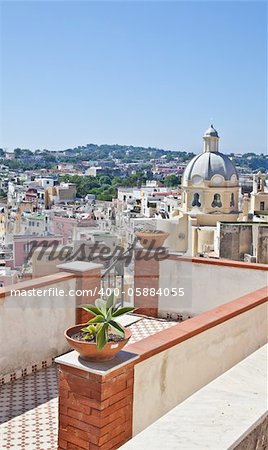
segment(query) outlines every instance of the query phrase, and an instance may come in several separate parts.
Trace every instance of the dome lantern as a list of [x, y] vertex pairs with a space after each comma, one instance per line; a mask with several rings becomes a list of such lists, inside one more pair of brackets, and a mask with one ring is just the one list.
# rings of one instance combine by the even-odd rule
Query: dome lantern
[[219, 136], [217, 130], [213, 127], [212, 123], [211, 125], [205, 132], [203, 138], [204, 143], [203, 146], [203, 152], [218, 152], [219, 150]]

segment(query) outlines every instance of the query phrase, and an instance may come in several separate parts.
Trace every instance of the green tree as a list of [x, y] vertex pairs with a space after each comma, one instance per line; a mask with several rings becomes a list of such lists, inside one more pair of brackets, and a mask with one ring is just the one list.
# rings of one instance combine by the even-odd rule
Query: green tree
[[15, 148], [14, 151], [14, 155], [15, 159], [17, 159], [21, 157], [22, 155], [22, 149], [18, 148]]
[[179, 176], [178, 176], [174, 174], [170, 174], [172, 175], [167, 175], [164, 180], [164, 182], [165, 186], [170, 187], [174, 187], [179, 185], [180, 184], [180, 180]]
[[99, 177], [99, 181], [101, 185], [110, 185], [111, 183], [111, 177], [103, 175]]

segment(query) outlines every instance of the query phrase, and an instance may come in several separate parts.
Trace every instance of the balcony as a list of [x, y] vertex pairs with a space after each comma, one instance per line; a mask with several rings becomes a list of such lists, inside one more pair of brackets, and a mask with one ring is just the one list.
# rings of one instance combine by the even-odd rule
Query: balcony
[[[79, 362], [76, 352], [70, 352], [63, 336], [64, 329], [85, 317], [78, 317], [77, 304], [90, 301], [82, 296], [77, 296], [78, 289], [101, 287], [101, 265], [79, 262], [62, 265], [59, 273], [9, 286], [0, 290], [0, 353], [1, 415], [0, 436], [3, 449], [33, 448], [37, 450], [76, 449], [115, 449], [125, 444], [125, 448], [138, 449], [142, 442], [150, 442], [155, 429], [159, 429], [160, 443], [168, 433], [177, 436], [172, 425], [180, 424], [185, 433], [193, 426], [199, 436], [207, 437], [211, 417], [216, 414], [215, 428], [224, 435], [225, 425], [236, 431], [230, 437], [231, 445], [239, 444], [241, 436], [247, 437], [256, 427], [258, 436], [262, 436], [261, 408], [254, 408], [254, 416], [245, 415], [236, 423], [231, 420], [236, 411], [246, 409], [243, 399], [247, 394], [247, 387], [255, 388], [246, 377], [252, 359], [256, 358], [256, 368], [267, 359], [260, 349], [267, 343], [267, 266], [254, 264], [181, 258], [174, 254], [157, 264], [148, 262], [142, 268], [143, 260], [135, 261], [135, 287], [153, 285], [163, 289], [169, 285], [175, 287], [185, 282], [185, 287], [191, 287], [183, 300], [171, 295], [164, 296], [154, 295], [143, 304], [139, 295], [133, 299], [139, 309], [152, 309], [156, 317], [147, 317], [137, 314], [131, 315], [129, 326], [132, 332], [132, 339], [119, 358], [111, 366], [98, 368]], [[214, 386], [224, 404], [223, 414], [228, 416], [226, 387], [232, 389], [234, 379], [239, 379], [227, 421], [218, 420], [221, 406], [213, 392]], [[84, 379], [90, 380], [90, 373], [97, 377], [98, 390], [93, 392], [94, 408], [88, 406], [93, 400], [80, 385]], [[267, 374], [256, 369], [260, 386]], [[266, 401], [261, 388], [258, 395], [262, 403]], [[81, 405], [89, 409], [83, 417]], [[58, 391], [58, 372], [60, 376], [60, 391]], [[152, 441], [150, 448], [157, 448], [156, 443]], [[202, 408], [207, 403], [211, 408]], [[57, 367], [53, 361], [57, 357]], [[59, 295], [61, 289], [65, 296]]]

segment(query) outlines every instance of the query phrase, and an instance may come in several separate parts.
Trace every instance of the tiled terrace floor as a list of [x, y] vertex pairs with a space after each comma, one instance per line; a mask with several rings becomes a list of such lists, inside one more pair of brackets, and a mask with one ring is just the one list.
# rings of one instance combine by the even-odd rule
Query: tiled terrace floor
[[[5, 450], [9, 449], [14, 450], [57, 450], [58, 408], [58, 399], [57, 370], [54, 364], [50, 367], [14, 381], [0, 387], [0, 449]], [[132, 332], [130, 343], [136, 342], [160, 331], [176, 324], [176, 322], [170, 322], [144, 318], [139, 321], [129, 326]]]
[[8, 449], [33, 450], [56, 450], [57, 446], [57, 424], [58, 394], [57, 371], [55, 365], [42, 370], [4, 385], [0, 389], [0, 448], [4, 450]]

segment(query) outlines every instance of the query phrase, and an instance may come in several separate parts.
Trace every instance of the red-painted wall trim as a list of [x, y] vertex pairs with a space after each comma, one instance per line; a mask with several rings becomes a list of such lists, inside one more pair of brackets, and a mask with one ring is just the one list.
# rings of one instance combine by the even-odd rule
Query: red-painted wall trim
[[268, 301], [268, 293], [267, 286], [228, 303], [222, 305], [185, 321], [174, 326], [166, 330], [164, 330], [135, 343], [128, 345], [126, 349], [128, 351], [139, 355], [141, 357], [134, 363], [137, 363], [174, 346], [207, 330], [256, 307]]
[[64, 272], [60, 272], [55, 274], [37, 278], [29, 280], [6, 286], [7, 287], [0, 288], [0, 298], [2, 298], [10, 295], [12, 290], [30, 290], [34, 288], [40, 288], [49, 285], [54, 284], [61, 281], [70, 279], [75, 278], [75, 274]]
[[170, 254], [167, 259], [186, 262], [193, 263], [212, 265], [224, 266], [231, 267], [246, 269], [260, 270], [264, 271], [268, 271], [268, 265], [265, 264], [251, 263], [236, 261], [234, 261], [226, 259], [217, 259], [197, 257], [187, 257]]

